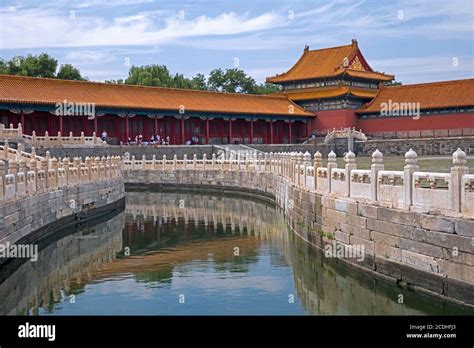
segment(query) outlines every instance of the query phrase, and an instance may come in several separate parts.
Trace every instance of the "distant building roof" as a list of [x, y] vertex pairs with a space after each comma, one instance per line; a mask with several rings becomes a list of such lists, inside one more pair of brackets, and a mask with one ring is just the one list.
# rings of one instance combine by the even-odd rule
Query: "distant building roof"
[[456, 80], [430, 83], [390, 86], [381, 85], [377, 94], [373, 100], [357, 111], [357, 113], [365, 113], [380, 112], [382, 103], [420, 103], [420, 110], [427, 109], [436, 109], [453, 107], [474, 106], [474, 79], [465, 79], [463, 80]]
[[313, 116], [315, 115], [298, 106], [284, 96], [266, 96], [246, 94], [213, 92], [196, 90], [126, 85], [103, 83], [27, 77], [7, 75], [0, 75], [0, 103], [54, 105], [63, 101], [79, 103], [95, 103], [96, 107], [111, 108], [176, 111], [183, 105], [186, 112], [262, 115]]
[[328, 77], [334, 77], [346, 74], [350, 76], [381, 81], [389, 81], [394, 79], [395, 76], [373, 71], [367, 62], [360, 51], [356, 40], [352, 40], [350, 45], [341, 46], [316, 50], [311, 50], [306, 46], [302, 55], [295, 65], [286, 72], [272, 77], [267, 77], [267, 82], [274, 83], [281, 83], [293, 81], [314, 79]]

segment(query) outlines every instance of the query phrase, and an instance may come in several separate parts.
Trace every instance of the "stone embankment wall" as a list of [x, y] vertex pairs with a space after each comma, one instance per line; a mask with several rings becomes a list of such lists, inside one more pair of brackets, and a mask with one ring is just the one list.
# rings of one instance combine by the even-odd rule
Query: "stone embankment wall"
[[45, 190], [40, 193], [9, 202], [0, 206], [0, 243], [4, 245], [8, 242], [12, 243], [32, 241], [39, 237], [39, 233], [45, 234], [68, 225], [106, 212], [118, 206], [124, 195], [124, 187], [122, 178], [112, 178], [106, 181], [92, 182], [74, 186], [68, 186], [55, 190]]
[[0, 245], [4, 246], [15, 243], [31, 243], [38, 238], [67, 225], [73, 223], [106, 213], [112, 209], [124, 205], [124, 186], [121, 172], [122, 160], [118, 157], [87, 158], [83, 159], [76, 157], [72, 160], [65, 158], [61, 161], [49, 156], [44, 157], [10, 148], [6, 142], [0, 149]]
[[410, 210], [385, 206], [381, 203], [341, 196], [306, 187], [302, 178], [295, 182], [292, 178], [280, 173], [288, 172], [289, 167], [271, 161], [258, 169], [247, 163], [237, 166], [217, 162], [200, 168], [195, 160], [185, 168], [178, 168], [175, 160], [163, 166], [157, 163], [148, 169], [143, 161], [125, 164], [123, 175], [126, 185], [144, 187], [144, 185], [189, 189], [198, 187], [251, 193], [273, 198], [284, 211], [292, 230], [315, 247], [324, 249], [328, 244], [348, 251], [363, 247], [364, 259], [342, 257], [337, 259], [351, 264], [373, 274], [412, 288], [474, 307], [474, 220], [456, 214], [448, 215], [424, 209]]

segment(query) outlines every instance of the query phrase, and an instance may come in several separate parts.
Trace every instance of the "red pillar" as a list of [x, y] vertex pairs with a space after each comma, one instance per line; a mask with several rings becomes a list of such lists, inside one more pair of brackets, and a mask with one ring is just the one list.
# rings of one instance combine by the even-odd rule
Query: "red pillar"
[[20, 122], [22, 127], [23, 132], [24, 134], [25, 126], [25, 119], [24, 112], [25, 111], [21, 110]]
[[[124, 140], [123, 137], [121, 125], [121, 118], [117, 115], [114, 120], [115, 124], [115, 135], [117, 139], [117, 140], [120, 144], [121, 139], [122, 141]], [[105, 118], [105, 115], [104, 116]]]
[[99, 116], [95, 115], [94, 118], [93, 123], [94, 121], [94, 131], [96, 134], [97, 137], [98, 135], [98, 124], [97, 117]]
[[232, 142], [232, 121], [233, 120], [229, 119], [228, 132], [229, 130], [228, 135], [228, 144], [231, 144]]
[[291, 144], [292, 142], [292, 124], [290, 120], [289, 125], [289, 132], [288, 143]]
[[125, 117], [125, 135], [126, 139], [125, 141], [127, 142], [129, 138], [129, 118], [127, 114]]
[[273, 121], [271, 121], [270, 124], [270, 144], [273, 144]]
[[250, 144], [254, 143], [253, 142], [254, 130], [253, 126], [254, 120], [251, 119], [250, 122]]
[[210, 119], [206, 118], [206, 144], [209, 144], [209, 120]]
[[158, 133], [158, 118], [159, 117], [155, 116], [154, 121], [154, 135], [155, 137]]
[[82, 119], [82, 131], [83, 131], [85, 136], [87, 136], [87, 116], [83, 116]]
[[149, 139], [149, 122], [150, 118], [148, 116], [144, 116], [143, 122], [143, 139], [144, 141], [148, 141]]
[[184, 118], [181, 118], [180, 120], [181, 136], [181, 144], [185, 145], [185, 131]]
[[61, 132], [61, 135], [65, 135], [63, 133], [63, 116], [61, 115], [59, 115], [59, 132]]

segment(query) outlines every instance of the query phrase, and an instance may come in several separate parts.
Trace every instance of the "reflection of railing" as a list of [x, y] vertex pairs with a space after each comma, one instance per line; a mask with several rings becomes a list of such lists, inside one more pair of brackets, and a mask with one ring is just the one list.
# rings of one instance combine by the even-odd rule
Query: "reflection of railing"
[[210, 196], [182, 194], [167, 194], [159, 197], [155, 195], [141, 192], [128, 192], [126, 198], [126, 214], [131, 216], [135, 221], [139, 217], [145, 221], [150, 221], [162, 223], [182, 220], [185, 224], [202, 222], [206, 226], [230, 226], [232, 231], [238, 230], [242, 232], [243, 230], [252, 231], [261, 235], [277, 234], [285, 225], [284, 219], [277, 219], [277, 210], [267, 204], [256, 201], [249, 201], [231, 197], [220, 197], [220, 199]]
[[125, 215], [121, 213], [106, 221], [90, 227], [82, 227], [82, 231], [62, 237], [58, 242], [53, 242], [40, 251], [36, 262], [26, 262], [20, 265], [5, 281], [0, 284], [0, 315], [37, 315], [40, 308], [46, 309], [52, 307], [53, 303], [70, 300], [71, 290], [78, 287], [83, 287], [84, 281], [105, 264], [116, 258], [116, 253], [122, 249], [122, 232], [125, 222]]
[[384, 171], [383, 154], [377, 150], [372, 155], [371, 170], [357, 170], [355, 154], [349, 151], [344, 158], [345, 164], [344, 168], [337, 168], [336, 155], [332, 151], [328, 156], [327, 167], [322, 167], [322, 155], [317, 151], [312, 161], [310, 153], [265, 153], [247, 158], [238, 153], [236, 158], [225, 159], [224, 157], [219, 158], [214, 154], [209, 160], [205, 154], [201, 160], [195, 154], [191, 159], [186, 156], [178, 160], [176, 155], [171, 159], [158, 159], [154, 156], [150, 161], [144, 157], [140, 160], [132, 158], [123, 162], [125, 171], [138, 169], [171, 171], [181, 169], [268, 172], [283, 176], [299, 187], [341, 197], [351, 197], [358, 200], [365, 200], [385, 206], [404, 209], [414, 206], [440, 211], [453, 211], [471, 214], [474, 212], [474, 177], [468, 174], [466, 163], [466, 154], [460, 149], [453, 153], [453, 166], [450, 173], [426, 173], [418, 171], [417, 155], [411, 148], [405, 155], [405, 165], [402, 171]]
[[17, 141], [22, 139], [27, 145], [39, 147], [52, 147], [83, 146], [103, 146], [107, 145], [106, 142], [97, 137], [95, 131], [91, 137], [84, 136], [84, 132], [82, 132], [80, 136], [73, 136], [71, 131], [68, 136], [62, 135], [60, 131], [56, 136], [50, 136], [47, 131], [46, 131], [44, 136], [37, 136], [34, 130], [31, 135], [23, 134], [21, 123], [19, 123], [17, 128], [13, 128], [13, 124], [10, 124], [10, 128], [5, 128], [4, 124], [0, 124], [0, 140], [11, 140]]

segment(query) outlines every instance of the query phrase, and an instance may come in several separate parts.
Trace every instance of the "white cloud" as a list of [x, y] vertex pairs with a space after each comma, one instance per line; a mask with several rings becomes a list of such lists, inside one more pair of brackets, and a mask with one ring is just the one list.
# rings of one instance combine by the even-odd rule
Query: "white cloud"
[[8, 13], [2, 14], [4, 30], [0, 32], [1, 49], [8, 49], [50, 47], [121, 46], [155, 45], [186, 37], [231, 35], [254, 32], [279, 26], [281, 22], [281, 17], [273, 13], [265, 13], [251, 18], [248, 14], [240, 15], [232, 12], [220, 14], [214, 17], [202, 16], [189, 20], [185, 19], [181, 20], [175, 16], [169, 16], [164, 19], [164, 26], [160, 28], [155, 18], [146, 13], [124, 17], [120, 17], [112, 21], [107, 21], [101, 18], [89, 17], [82, 17], [80, 12], [76, 14], [75, 20], [70, 18], [68, 13], [59, 13], [51, 9], [44, 9], [40, 10], [26, 10], [17, 12], [13, 15]]

